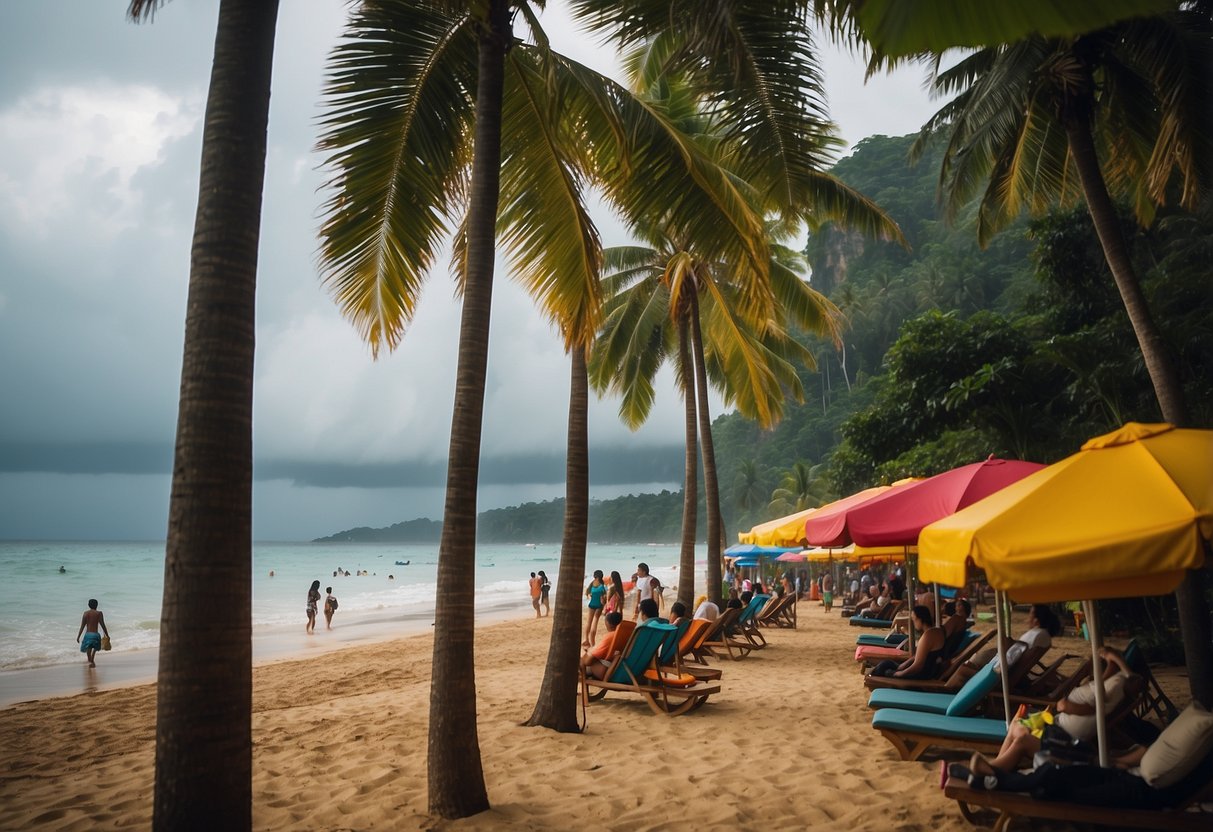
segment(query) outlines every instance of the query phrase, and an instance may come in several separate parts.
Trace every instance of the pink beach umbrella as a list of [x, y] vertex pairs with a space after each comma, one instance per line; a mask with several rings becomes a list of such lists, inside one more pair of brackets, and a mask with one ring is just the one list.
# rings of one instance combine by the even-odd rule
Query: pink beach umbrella
[[893, 486], [878, 486], [864, 490], [826, 505], [808, 517], [805, 524], [806, 538], [811, 547], [836, 548], [849, 545], [852, 541], [848, 533], [848, 519], [850, 512], [876, 498], [899, 491], [919, 481], [901, 481]]
[[846, 516], [846, 527], [851, 539], [860, 546], [916, 546], [919, 534], [924, 527], [988, 496], [1044, 467], [1037, 463], [991, 458], [984, 461], [966, 465], [879, 495], [850, 510]]

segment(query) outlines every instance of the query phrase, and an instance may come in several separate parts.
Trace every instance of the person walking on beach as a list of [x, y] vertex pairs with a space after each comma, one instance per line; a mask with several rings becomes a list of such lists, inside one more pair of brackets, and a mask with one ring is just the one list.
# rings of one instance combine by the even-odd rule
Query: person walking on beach
[[537, 573], [540, 580], [540, 603], [544, 610], [543, 614], [545, 618], [550, 614], [549, 596], [551, 585], [544, 571], [541, 570]]
[[99, 602], [95, 599], [89, 599], [88, 608], [83, 614], [76, 641], [80, 644], [80, 652], [86, 653], [89, 667], [95, 667], [95, 655], [102, 645], [101, 635], [98, 631], [99, 627], [107, 639], [109, 635], [103, 614], [98, 608]]
[[307, 634], [313, 634], [315, 626], [319, 602], [321, 597], [319, 592], [320, 584], [320, 580], [314, 580], [307, 594], [306, 610], [307, 620], [306, 630]]
[[604, 581], [604, 572], [595, 569], [592, 580], [585, 590], [585, 595], [588, 600], [588, 618], [586, 626], [585, 635], [582, 646], [589, 647], [596, 643], [596, 635], [598, 622], [601, 617], [604, 604], [604, 597], [607, 592], [607, 586]]
[[604, 608], [604, 615], [613, 612], [623, 613], [625, 604], [625, 593], [623, 581], [621, 575], [618, 571], [612, 571], [611, 576], [611, 582], [607, 592], [607, 599]]
[[326, 595], [324, 603], [324, 613], [326, 620], [326, 629], [332, 630], [331, 624], [334, 613], [338, 607], [338, 600], [332, 593], [332, 586], [326, 588]]
[[530, 572], [529, 588], [532, 606], [535, 612], [535, 617], [540, 619], [540, 603], [542, 580], [538, 578], [535, 572]]

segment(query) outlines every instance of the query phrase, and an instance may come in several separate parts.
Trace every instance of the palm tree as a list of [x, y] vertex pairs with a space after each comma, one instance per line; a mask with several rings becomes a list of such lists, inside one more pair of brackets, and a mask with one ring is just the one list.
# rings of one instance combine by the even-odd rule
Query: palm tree
[[755, 459], [741, 460], [733, 480], [733, 499], [735, 506], [743, 512], [743, 520], [753, 522], [756, 510], [766, 503], [762, 487], [763, 471]]
[[[920, 144], [935, 131], [949, 132], [940, 184], [953, 214], [985, 186], [978, 207], [978, 234], [982, 244], [1026, 207], [1035, 212], [1082, 197], [1087, 205], [1108, 264], [1134, 330], [1164, 419], [1180, 426], [1189, 421], [1177, 366], [1152, 316], [1136, 275], [1112, 197], [1112, 191], [1128, 200], [1142, 225], [1152, 222], [1156, 208], [1175, 198], [1186, 209], [1195, 210], [1213, 177], [1213, 128], [1209, 116], [1207, 80], [1210, 74], [1210, 3], [1177, 3], [1170, 14], [1120, 23], [1100, 30], [1065, 38], [1034, 37], [974, 52], [944, 72], [936, 55], [933, 83], [937, 91], [956, 94], [925, 126]], [[1177, 592], [1194, 697], [1213, 704], [1213, 658], [1207, 609], [1198, 576], [1192, 573]]]
[[[376, 353], [397, 346], [414, 313], [420, 289], [443, 240], [455, 232], [454, 266], [464, 301], [438, 581], [465, 583], [474, 572], [476, 493], [496, 226], [519, 275], [537, 297], [582, 297], [581, 320], [556, 315], [571, 350], [594, 325], [594, 292], [556, 292], [561, 282], [592, 280], [596, 239], [578, 195], [583, 182], [597, 183], [621, 212], [638, 217], [662, 209], [685, 218], [684, 227], [725, 261], [753, 263], [760, 274], [768, 257], [760, 218], [738, 191], [740, 186], [666, 119], [609, 80], [546, 49], [546, 38], [527, 5], [495, 1], [471, 4], [381, 0], [360, 5], [331, 59], [321, 142], [334, 172], [322, 230], [321, 267], [341, 307]], [[446, 817], [463, 817], [487, 808], [475, 722], [472, 598], [465, 594], [442, 594], [437, 603], [430, 711], [429, 800], [431, 811]], [[537, 45], [532, 47], [512, 40], [511, 9], [525, 20]], [[761, 310], [766, 296], [753, 290], [748, 306]], [[670, 170], [680, 168], [687, 174], [667, 188]]]
[[[256, 274], [272, 62], [278, 2], [274, 0], [222, 0], [203, 133], [199, 197], [192, 247], [179, 409], [166, 550], [157, 689], [156, 753], [153, 822], [155, 829], [182, 829], [204, 825], [233, 830], [251, 829], [252, 713], [251, 568], [252, 403]], [[134, 20], [149, 19], [160, 3], [155, 0], [131, 0], [127, 14]]]
[[771, 514], [776, 517], [795, 513], [823, 505], [828, 500], [828, 494], [823, 477], [824, 464], [810, 466], [806, 463], [797, 461], [782, 477], [778, 487], [771, 493], [771, 500], [768, 507]]

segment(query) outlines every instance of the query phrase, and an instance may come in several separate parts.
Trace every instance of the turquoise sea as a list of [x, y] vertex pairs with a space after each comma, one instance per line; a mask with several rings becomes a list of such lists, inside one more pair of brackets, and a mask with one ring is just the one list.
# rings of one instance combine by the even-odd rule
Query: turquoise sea
[[[0, 685], [4, 672], [81, 662], [75, 638], [88, 598], [98, 598], [113, 638], [114, 652], [144, 650], [157, 647], [163, 584], [164, 543], [160, 542], [0, 542], [0, 571], [7, 587], [0, 610]], [[254, 636], [303, 631], [306, 594], [312, 580], [319, 579], [323, 588], [331, 585], [340, 603], [334, 626], [389, 626], [401, 621], [401, 631], [416, 631], [418, 621], [432, 621], [436, 583], [437, 545], [298, 543], [255, 543], [252, 573]], [[479, 545], [474, 582], [478, 618], [503, 618], [515, 610], [519, 616], [531, 615], [527, 580], [532, 571], [544, 570], [555, 585], [559, 566], [559, 544]], [[678, 545], [618, 546], [589, 544], [586, 571], [618, 569], [627, 581], [639, 561], [647, 562], [665, 586], [677, 585]], [[350, 577], [332, 577], [338, 568], [352, 572]], [[354, 576], [361, 569], [369, 575]]]

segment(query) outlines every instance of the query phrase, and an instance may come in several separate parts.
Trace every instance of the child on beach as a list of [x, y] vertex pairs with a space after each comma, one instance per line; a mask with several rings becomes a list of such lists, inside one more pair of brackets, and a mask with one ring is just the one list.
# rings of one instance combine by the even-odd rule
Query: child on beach
[[833, 587], [834, 585], [832, 573], [826, 572], [822, 578], [822, 597], [824, 608], [827, 613], [832, 610], [833, 594]]
[[[102, 645], [102, 640], [98, 628], [109, 638], [108, 630], [103, 614], [98, 608], [99, 602], [95, 599], [88, 599], [88, 609], [83, 613], [76, 641], [80, 644], [80, 652], [86, 653], [89, 667], [95, 667], [95, 655]], [[81, 638], [83, 633], [83, 642]]]
[[318, 605], [321, 597], [319, 592], [320, 584], [320, 580], [314, 580], [307, 594], [306, 610], [307, 620], [306, 631], [309, 635], [313, 633], [316, 622], [316, 617], [318, 609]]
[[588, 647], [594, 644], [598, 622], [601, 616], [604, 605], [604, 597], [607, 591], [602, 570], [594, 570], [593, 579], [584, 592], [588, 600], [589, 617], [586, 625], [585, 638], [582, 645]]
[[331, 624], [334, 613], [338, 607], [338, 600], [332, 593], [332, 586], [326, 588], [326, 595], [324, 605], [324, 613], [326, 620], [326, 629], [332, 629]]

